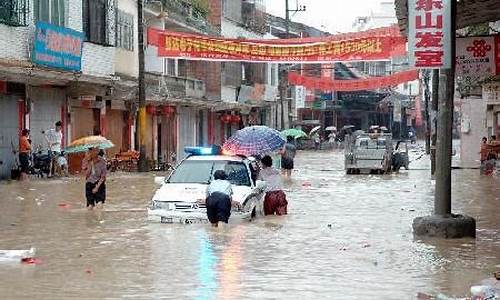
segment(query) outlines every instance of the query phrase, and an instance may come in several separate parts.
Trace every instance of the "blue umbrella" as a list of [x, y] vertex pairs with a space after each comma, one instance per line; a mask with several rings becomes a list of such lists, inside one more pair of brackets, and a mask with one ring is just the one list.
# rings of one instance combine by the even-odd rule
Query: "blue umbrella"
[[286, 142], [284, 138], [279, 131], [265, 126], [251, 126], [238, 131], [230, 138], [226, 142], [223, 147], [224, 152], [234, 155], [240, 155], [249, 156], [262, 155], [274, 152], [281, 149]]

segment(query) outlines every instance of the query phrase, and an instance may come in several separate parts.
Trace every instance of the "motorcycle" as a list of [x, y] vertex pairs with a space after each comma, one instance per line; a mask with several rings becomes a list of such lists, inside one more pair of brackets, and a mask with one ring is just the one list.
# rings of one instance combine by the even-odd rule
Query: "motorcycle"
[[42, 178], [44, 177], [48, 177], [51, 172], [50, 171], [52, 158], [51, 153], [40, 150], [38, 150], [32, 153], [30, 172], [32, 174]]

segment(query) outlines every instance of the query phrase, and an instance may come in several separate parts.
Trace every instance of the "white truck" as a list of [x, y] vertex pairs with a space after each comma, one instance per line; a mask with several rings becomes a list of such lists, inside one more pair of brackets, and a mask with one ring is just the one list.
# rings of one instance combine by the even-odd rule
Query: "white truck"
[[372, 173], [379, 174], [384, 174], [392, 172], [392, 165], [393, 147], [391, 134], [375, 133], [359, 133], [346, 139], [345, 152], [345, 169], [347, 174], [368, 174]]

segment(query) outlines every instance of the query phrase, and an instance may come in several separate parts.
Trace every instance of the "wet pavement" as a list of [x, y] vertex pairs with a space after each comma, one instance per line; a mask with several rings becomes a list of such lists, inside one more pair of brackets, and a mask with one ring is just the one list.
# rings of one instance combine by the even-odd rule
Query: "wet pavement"
[[0, 293], [3, 299], [27, 298], [44, 299], [65, 299], [70, 298], [103, 299], [123, 298], [148, 299], [415, 299], [417, 292], [465, 296], [472, 285], [488, 277], [500, 267], [500, 178], [479, 176], [479, 170], [453, 170], [454, 211], [468, 214], [477, 218], [477, 240], [418, 240], [413, 237], [411, 226], [413, 218], [431, 213], [433, 208], [433, 185], [425, 156], [411, 165], [412, 170], [390, 175], [344, 175], [342, 154], [338, 152], [304, 152], [299, 154], [293, 181], [288, 184], [289, 216], [264, 218], [251, 223], [242, 223], [215, 230], [206, 225], [177, 225], [151, 224], [147, 222], [145, 209], [154, 190], [153, 174], [115, 174], [108, 180], [108, 201], [105, 212], [87, 212], [83, 207], [83, 184], [77, 177], [65, 180], [39, 180], [26, 183], [0, 183], [0, 198], [2, 209], [0, 220], [0, 249], [26, 249], [36, 247], [41, 264], [0, 263]]

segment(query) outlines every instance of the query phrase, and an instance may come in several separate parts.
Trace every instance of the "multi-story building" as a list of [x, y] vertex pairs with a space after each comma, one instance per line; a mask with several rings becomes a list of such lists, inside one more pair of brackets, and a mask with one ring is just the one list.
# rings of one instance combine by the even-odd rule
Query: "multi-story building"
[[[106, 112], [112, 112], [114, 108], [123, 106], [123, 101], [136, 97], [130, 91], [135, 85], [135, 81], [118, 77], [115, 71], [117, 50], [115, 46], [116, 32], [116, 4], [121, 5], [122, 1], [83, 0], [36, 1], [32, 0], [8, 0], [0, 3], [0, 96], [0, 154], [1, 158], [0, 173], [2, 177], [8, 176], [11, 168], [15, 167], [15, 156], [11, 150], [16, 149], [19, 131], [29, 127], [34, 147], [46, 148], [46, 144], [42, 131], [50, 129], [58, 119], [64, 122], [64, 142], [99, 131], [106, 132]], [[124, 143], [118, 147], [128, 148], [128, 144]]]
[[[242, 126], [258, 124], [274, 125], [273, 111], [277, 90], [277, 66], [272, 64], [258, 64], [234, 62], [212, 62], [158, 57], [156, 46], [149, 45], [146, 51], [146, 68], [148, 84], [148, 102], [151, 107], [151, 117], [147, 119], [153, 137], [152, 143], [148, 145], [148, 153], [155, 157], [169, 159], [174, 152], [183, 157], [183, 147], [193, 145], [220, 144], [233, 133]], [[206, 2], [206, 8], [198, 6], [187, 0], [170, 0], [166, 1], [148, 1], [145, 18], [148, 26], [166, 30], [226, 37], [231, 38], [263, 38], [265, 34], [265, 25], [263, 17], [264, 8], [260, 2], [218, 0]], [[163, 107], [172, 107], [166, 115], [156, 114]]]

